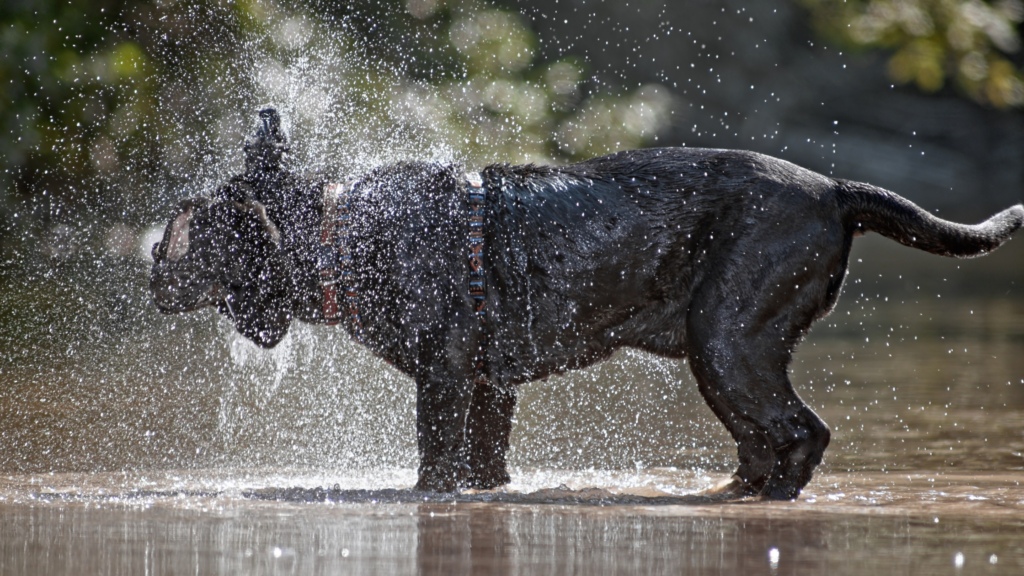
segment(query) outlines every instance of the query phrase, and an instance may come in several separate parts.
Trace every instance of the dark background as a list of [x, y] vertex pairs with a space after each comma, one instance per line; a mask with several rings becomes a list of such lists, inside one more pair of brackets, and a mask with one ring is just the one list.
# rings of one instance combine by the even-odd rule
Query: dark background
[[582, 0], [535, 2], [524, 0], [510, 4], [528, 16], [539, 37], [544, 57], [555, 58], [567, 53], [583, 55], [597, 83], [625, 87], [657, 82], [673, 89], [678, 101], [669, 131], [659, 136], [659, 144], [749, 149], [777, 156], [825, 174], [873, 183], [892, 190], [949, 218], [972, 221], [1024, 199], [1024, 117], [1019, 110], [1000, 110], [976, 103], [951, 86], [930, 95], [911, 85], [897, 86], [885, 73], [889, 52], [860, 50], [852, 55], [813, 33], [808, 12], [792, 1], [597, 2]]

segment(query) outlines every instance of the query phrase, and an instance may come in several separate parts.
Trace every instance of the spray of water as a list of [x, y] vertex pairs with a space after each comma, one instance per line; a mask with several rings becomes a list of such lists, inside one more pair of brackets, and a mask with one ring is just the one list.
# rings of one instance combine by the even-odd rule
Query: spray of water
[[[7, 352], [8, 398], [31, 397], [38, 409], [13, 401], [0, 466], [26, 472], [209, 468], [262, 470], [266, 479], [283, 470], [307, 470], [297, 484], [319, 483], [325, 470], [337, 483], [375, 487], [408, 483], [416, 463], [413, 383], [371, 355], [334, 327], [297, 326], [273, 351], [258, 350], [211, 310], [178, 317], [160, 317], [146, 294], [150, 246], [159, 239], [169, 207], [183, 198], [209, 193], [242, 169], [242, 143], [252, 129], [255, 110], [276, 106], [291, 140], [290, 168], [339, 180], [384, 164], [413, 159], [457, 163], [477, 168], [493, 162], [559, 162], [644, 145], [665, 125], [673, 99], [658, 84], [612, 93], [587, 85], [583, 66], [573, 58], [538, 63], [536, 39], [518, 14], [470, 3], [455, 8], [409, 3], [412, 24], [393, 57], [383, 57], [363, 14], [333, 15], [268, 4], [188, 6], [171, 3], [138, 18], [138, 33], [151, 39], [152, 53], [125, 39], [100, 73], [132, 83], [114, 109], [109, 133], [90, 149], [110, 202], [145, 204], [148, 227], [92, 219], [81, 211], [47, 231], [49, 255], [62, 263], [57, 281], [27, 287], [17, 298], [51, 303], [41, 314], [19, 317], [23, 330], [38, 337]], [[626, 470], [617, 482], [635, 483], [643, 467], [674, 466], [713, 469], [723, 465], [718, 443], [725, 437], [700, 401], [683, 366], [627, 351], [599, 367], [525, 387], [510, 457], [523, 489], [548, 483], [601, 483], [601, 470]], [[443, 8], [447, 18], [431, 38], [419, 35], [429, 18]], [[183, 40], [207, 42], [206, 50], [181, 50]], [[31, 353], [37, 344], [52, 352], [44, 362]], [[4, 303], [16, 310], [31, 310], [6, 296]], [[442, 53], [421, 67], [416, 58]]]

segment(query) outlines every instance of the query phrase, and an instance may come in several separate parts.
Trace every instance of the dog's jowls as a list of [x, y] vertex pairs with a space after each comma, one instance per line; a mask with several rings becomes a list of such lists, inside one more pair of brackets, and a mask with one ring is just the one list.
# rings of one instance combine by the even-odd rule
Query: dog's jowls
[[[518, 385], [597, 362], [625, 345], [674, 359], [688, 358], [702, 394], [737, 442], [740, 468], [719, 494], [792, 500], [807, 483], [829, 442], [829, 428], [799, 399], [786, 373], [794, 348], [815, 320], [827, 314], [838, 298], [853, 237], [873, 230], [906, 245], [949, 256], [970, 257], [993, 251], [1024, 223], [1024, 209], [1017, 205], [976, 226], [960, 225], [937, 219], [900, 196], [865, 184], [829, 178], [767, 156], [743, 151], [670, 148], [629, 151], [561, 167], [492, 165], [482, 171], [487, 193], [486, 244], [487, 328], [476, 319], [468, 289], [467, 208], [460, 166], [406, 162], [365, 173], [351, 197], [353, 273], [366, 346], [416, 380], [420, 490], [452, 491], [462, 487], [491, 488], [508, 482], [505, 459]], [[263, 347], [276, 345], [292, 321], [323, 322], [322, 297], [316, 265], [325, 182], [296, 175], [274, 163], [254, 164], [211, 197], [183, 201], [172, 217], [162, 242], [155, 246], [151, 288], [158, 308], [171, 314], [214, 304], [244, 335]], [[481, 329], [487, 329], [487, 384], [474, 385], [474, 356]]]

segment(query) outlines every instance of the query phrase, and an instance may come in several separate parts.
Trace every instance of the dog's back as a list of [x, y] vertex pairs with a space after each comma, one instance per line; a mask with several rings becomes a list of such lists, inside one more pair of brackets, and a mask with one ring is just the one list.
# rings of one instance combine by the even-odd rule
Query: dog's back
[[491, 184], [488, 246], [496, 296], [492, 309], [495, 319], [495, 341], [514, 380], [524, 380], [583, 366], [601, 359], [619, 346], [633, 346], [671, 357], [684, 356], [685, 318], [692, 289], [730, 257], [730, 251], [756, 249], [748, 246], [754, 238], [761, 248], [772, 249], [773, 239], [791, 233], [796, 222], [833, 251], [836, 266], [842, 259], [844, 236], [831, 180], [783, 161], [748, 152], [678, 148], [629, 151], [561, 167], [495, 165], [484, 169], [485, 180]]

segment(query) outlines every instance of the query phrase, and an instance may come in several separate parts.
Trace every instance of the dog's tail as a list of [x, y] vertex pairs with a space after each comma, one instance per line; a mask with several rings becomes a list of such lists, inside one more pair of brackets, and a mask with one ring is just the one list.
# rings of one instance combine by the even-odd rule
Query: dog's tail
[[932, 215], [908, 200], [892, 192], [863, 183], [848, 181], [840, 181], [837, 190], [843, 210], [843, 219], [848, 229], [855, 233], [871, 231], [877, 232], [904, 245], [940, 255], [964, 258], [980, 256], [996, 249], [1011, 237], [1013, 233], [1024, 225], [1024, 206], [1018, 204], [1005, 210], [978, 224], [966, 225], [943, 220]]

